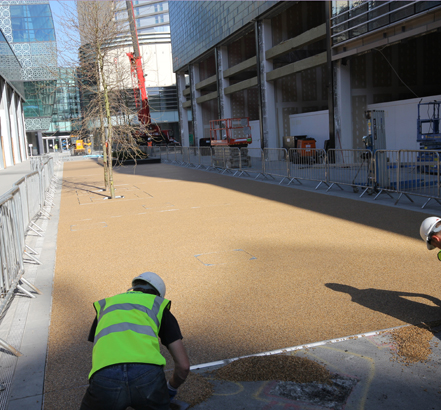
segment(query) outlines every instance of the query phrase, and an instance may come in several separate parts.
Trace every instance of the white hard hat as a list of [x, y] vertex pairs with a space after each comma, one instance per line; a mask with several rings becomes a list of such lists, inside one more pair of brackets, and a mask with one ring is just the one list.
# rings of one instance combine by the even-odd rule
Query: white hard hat
[[136, 277], [132, 280], [132, 287], [135, 287], [135, 283], [139, 281], [141, 281], [145, 282], [150, 285], [159, 292], [159, 297], [160, 295], [163, 299], [165, 297], [166, 289], [165, 283], [164, 282], [156, 273], [150, 272], [145, 272], [140, 275]]
[[427, 246], [428, 249], [431, 250], [435, 248], [435, 247], [430, 244], [429, 241], [432, 234], [441, 231], [441, 224], [437, 228], [436, 225], [439, 222], [441, 222], [441, 218], [435, 217], [427, 217], [422, 223], [420, 227], [420, 235], [422, 239], [426, 242]]

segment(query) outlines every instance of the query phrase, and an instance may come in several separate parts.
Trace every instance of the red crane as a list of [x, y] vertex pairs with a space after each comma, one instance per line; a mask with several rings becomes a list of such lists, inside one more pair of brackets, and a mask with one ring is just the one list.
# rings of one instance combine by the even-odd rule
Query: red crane
[[159, 144], [179, 144], [173, 139], [171, 130], [163, 130], [156, 124], [151, 122], [150, 108], [148, 102], [148, 98], [145, 85], [145, 79], [141, 59], [138, 37], [134, 14], [133, 1], [126, 1], [126, 5], [128, 14], [128, 19], [134, 52], [126, 53], [130, 60], [131, 75], [134, 93], [135, 103], [138, 110], [138, 118], [141, 128], [139, 135], [140, 139], [148, 141], [148, 145]]

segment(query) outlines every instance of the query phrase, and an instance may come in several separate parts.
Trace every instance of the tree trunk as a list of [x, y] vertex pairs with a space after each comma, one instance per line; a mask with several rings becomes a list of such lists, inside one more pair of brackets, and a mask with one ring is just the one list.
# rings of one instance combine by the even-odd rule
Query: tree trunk
[[105, 133], [104, 122], [103, 108], [102, 106], [101, 99], [100, 97], [99, 106], [100, 129], [100, 130], [102, 146], [103, 148], [103, 155], [104, 177], [104, 188], [106, 191], [109, 187], [109, 175], [108, 154], [107, 141]]
[[107, 84], [104, 73], [104, 59], [99, 46], [98, 47], [98, 56], [101, 82], [103, 89], [103, 93], [105, 108], [105, 115], [106, 115], [108, 134], [107, 132], [108, 161], [108, 175], [110, 194], [111, 199], [115, 199], [115, 191], [113, 177], [112, 154], [112, 126], [110, 109], [110, 105], [107, 87]]

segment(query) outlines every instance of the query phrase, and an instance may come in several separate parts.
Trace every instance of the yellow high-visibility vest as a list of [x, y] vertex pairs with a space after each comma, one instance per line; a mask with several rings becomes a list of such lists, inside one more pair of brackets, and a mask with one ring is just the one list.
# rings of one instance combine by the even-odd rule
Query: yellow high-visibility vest
[[122, 363], [141, 363], [161, 365], [165, 365], [166, 361], [160, 352], [158, 335], [163, 314], [165, 308], [170, 309], [171, 302], [161, 297], [141, 292], [130, 291], [94, 302], [98, 322], [95, 334], [92, 358], [92, 369], [89, 378], [97, 371], [107, 366]]

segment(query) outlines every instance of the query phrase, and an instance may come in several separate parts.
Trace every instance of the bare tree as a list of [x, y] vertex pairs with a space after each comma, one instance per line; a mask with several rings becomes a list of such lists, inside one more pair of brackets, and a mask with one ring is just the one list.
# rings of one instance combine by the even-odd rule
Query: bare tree
[[114, 17], [118, 14], [118, 7], [123, 6], [120, 12], [125, 10], [124, 2], [104, 1], [78, 1], [64, 8], [64, 14], [61, 18], [63, 22], [62, 28], [65, 47], [79, 50], [78, 58], [72, 58], [64, 64], [77, 67], [77, 76], [81, 92], [82, 106], [82, 115], [79, 132], [86, 135], [98, 135], [103, 149], [104, 179], [104, 188], [110, 192], [110, 198], [116, 198], [115, 191], [112, 160], [114, 150], [118, 152], [120, 158], [129, 157], [135, 158], [142, 155], [138, 142], [139, 126], [136, 120], [137, 116], [137, 110], [134, 102], [129, 60], [125, 53], [131, 50], [129, 46], [121, 46], [121, 34], [128, 31], [127, 23]]

